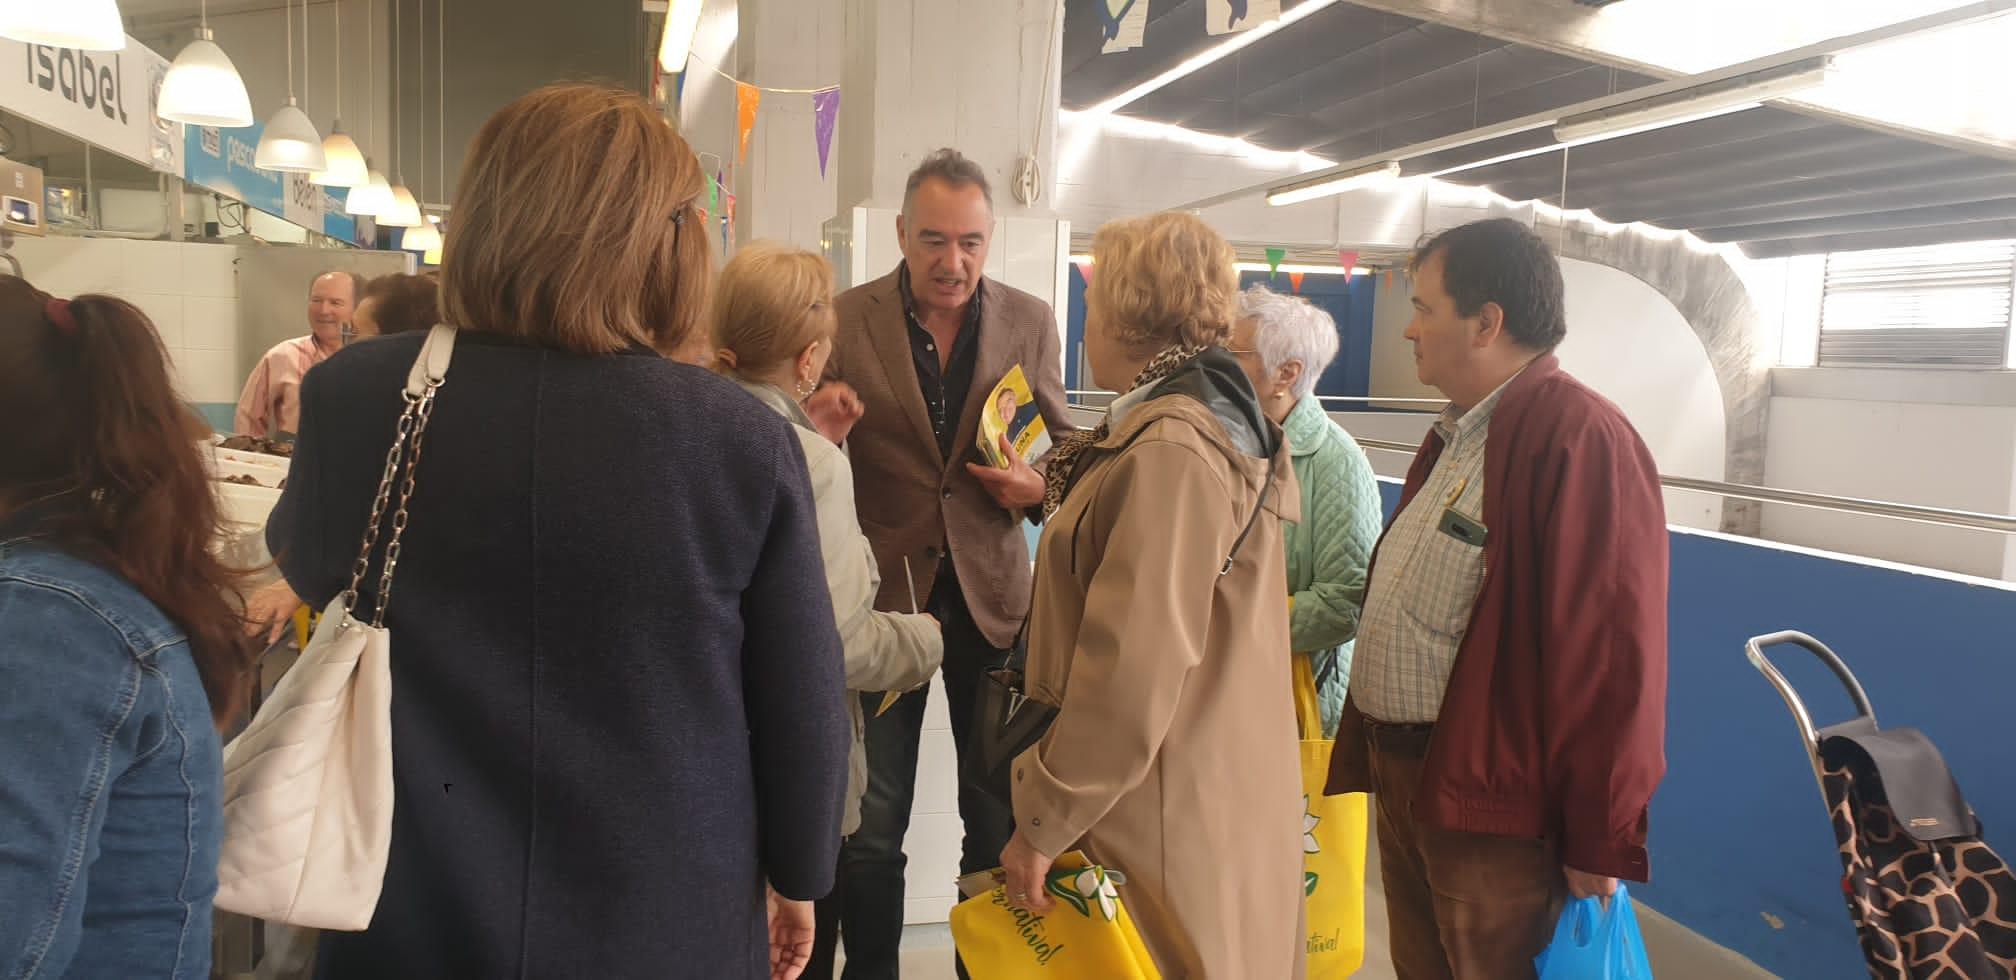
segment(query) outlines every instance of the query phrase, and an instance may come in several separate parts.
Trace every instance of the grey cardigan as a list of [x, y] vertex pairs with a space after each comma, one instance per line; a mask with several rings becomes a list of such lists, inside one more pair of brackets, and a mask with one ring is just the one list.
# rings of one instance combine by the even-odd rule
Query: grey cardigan
[[[844, 451], [817, 432], [800, 406], [774, 385], [737, 380], [746, 391], [791, 422], [803, 448], [815, 505], [822, 557], [844, 655], [846, 685], [851, 692], [907, 691], [927, 683], [943, 659], [942, 630], [929, 616], [877, 611], [873, 606], [882, 581], [876, 561], [858, 521], [851, 468]], [[849, 775], [842, 822], [842, 835], [852, 835], [860, 823], [860, 802], [866, 790], [865, 724], [859, 697], [846, 698], [854, 732], [849, 757]]]

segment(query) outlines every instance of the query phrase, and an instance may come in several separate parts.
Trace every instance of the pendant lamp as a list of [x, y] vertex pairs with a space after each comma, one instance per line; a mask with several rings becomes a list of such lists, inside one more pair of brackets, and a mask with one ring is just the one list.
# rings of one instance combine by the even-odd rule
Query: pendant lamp
[[392, 203], [385, 213], [377, 216], [377, 223], [384, 227], [415, 228], [424, 223], [417, 200], [411, 192], [404, 184], [402, 179], [400, 183], [393, 185], [391, 191]]
[[425, 253], [432, 252], [441, 246], [442, 240], [438, 229], [433, 223], [433, 216], [429, 215], [423, 223], [418, 226], [406, 229], [402, 234], [400, 247], [404, 250]]
[[340, 15], [343, 3], [339, 1], [335, 5], [336, 65], [336, 117], [333, 121], [331, 131], [322, 144], [326, 165], [326, 169], [310, 174], [311, 183], [321, 186], [353, 188], [368, 182], [368, 168], [358, 145], [343, 129], [341, 118], [342, 106], [342, 31]]
[[37, 44], [88, 51], [119, 51], [127, 45], [117, 0], [15, 0], [0, 6], [0, 36], [29, 44]]
[[196, 38], [178, 54], [162, 83], [157, 114], [161, 119], [201, 126], [236, 128], [252, 125], [254, 119], [245, 85], [231, 60], [215, 42], [207, 25], [207, 1], [203, 6], [201, 23]]
[[[393, 94], [394, 118], [394, 167], [399, 179], [391, 186], [392, 203], [385, 212], [377, 216], [377, 223], [384, 227], [413, 228], [424, 224], [418, 201], [405, 184], [403, 177], [403, 142], [400, 131], [404, 116], [403, 105], [401, 101], [402, 59], [395, 59]], [[393, 38], [403, 44], [404, 40], [400, 0], [393, 0], [394, 17]]]
[[326, 169], [327, 161], [323, 149], [321, 136], [307, 116], [298, 106], [294, 98], [290, 96], [289, 101], [268, 120], [255, 153], [254, 166], [260, 169], [274, 171], [312, 173]]
[[323, 140], [322, 146], [326, 168], [311, 174], [310, 181], [316, 185], [344, 188], [355, 188], [367, 183], [369, 179], [369, 171], [360, 149], [351, 137], [342, 130], [340, 118], [332, 124], [331, 134]]
[[351, 189], [345, 203], [345, 213], [357, 216], [381, 217], [393, 207], [394, 199], [390, 185], [382, 174], [375, 170], [367, 170], [367, 181]]
[[311, 173], [325, 169], [327, 164], [322, 148], [322, 138], [310, 119], [298, 106], [293, 86], [292, 0], [288, 0], [287, 36], [288, 102], [267, 121], [255, 154], [254, 167], [271, 171]]
[[164, 80], [161, 90], [158, 115], [163, 119], [192, 125], [231, 128], [250, 126], [254, 120], [245, 86], [232, 61], [212, 39], [212, 32], [207, 27], [199, 29], [198, 36], [178, 54]]

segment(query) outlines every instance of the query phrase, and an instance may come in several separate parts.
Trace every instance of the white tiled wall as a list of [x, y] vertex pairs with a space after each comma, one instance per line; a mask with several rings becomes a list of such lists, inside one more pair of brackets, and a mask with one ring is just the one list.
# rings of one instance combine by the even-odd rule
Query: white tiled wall
[[108, 293], [135, 303], [154, 323], [168, 349], [184, 399], [197, 404], [235, 404], [244, 380], [239, 374], [237, 355], [238, 326], [236, 261], [239, 248], [229, 245], [112, 239], [18, 238], [12, 250], [22, 263], [24, 277], [37, 287], [56, 296], [70, 297], [83, 293]]

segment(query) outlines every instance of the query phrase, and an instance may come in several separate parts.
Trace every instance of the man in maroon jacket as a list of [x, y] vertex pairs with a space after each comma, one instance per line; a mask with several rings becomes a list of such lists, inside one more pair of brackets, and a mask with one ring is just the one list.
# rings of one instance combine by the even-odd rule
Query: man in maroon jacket
[[1432, 238], [1412, 258], [1414, 316], [1407, 329], [1420, 378], [1451, 399], [1411, 467], [1399, 510], [1375, 553], [1346, 706], [1336, 742], [1328, 792], [1373, 792], [1395, 966], [1401, 978], [1533, 978], [1532, 959], [1547, 945], [1564, 896], [1613, 895], [1618, 879], [1647, 880], [1647, 807], [1663, 772], [1668, 545], [1660, 486], [1652, 457], [1620, 410], [1563, 371], [1551, 352], [1565, 336], [1563, 281], [1557, 259], [1528, 227], [1498, 218], [1455, 228]]

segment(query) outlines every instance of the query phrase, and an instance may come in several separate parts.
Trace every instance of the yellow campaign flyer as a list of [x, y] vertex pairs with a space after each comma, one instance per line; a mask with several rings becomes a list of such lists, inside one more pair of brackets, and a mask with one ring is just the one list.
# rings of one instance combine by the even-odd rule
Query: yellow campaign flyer
[[982, 412], [976, 438], [979, 449], [994, 467], [1009, 469], [1009, 461], [1000, 451], [1000, 440], [1005, 433], [1013, 449], [1027, 462], [1033, 462], [1051, 449], [1051, 438], [1022, 368], [1018, 363], [994, 387]]

